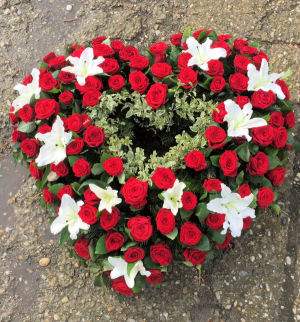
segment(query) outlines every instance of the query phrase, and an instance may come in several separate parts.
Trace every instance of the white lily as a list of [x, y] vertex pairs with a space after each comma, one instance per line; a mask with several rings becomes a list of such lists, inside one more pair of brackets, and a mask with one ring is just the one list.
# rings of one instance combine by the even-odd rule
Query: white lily
[[38, 140], [43, 141], [45, 144], [41, 148], [38, 156], [35, 161], [38, 167], [53, 163], [56, 165], [62, 161], [66, 158], [66, 146], [70, 141], [72, 137], [72, 132], [65, 132], [63, 122], [59, 116], [57, 116], [55, 122], [53, 123], [51, 131], [43, 134], [38, 132], [35, 136]]
[[255, 65], [251, 64], [248, 64], [247, 69], [247, 75], [249, 79], [248, 84], [248, 91], [255, 91], [262, 90], [267, 91], [271, 90], [276, 94], [279, 99], [284, 99], [285, 95], [278, 84], [275, 82], [285, 74], [280, 72], [280, 74], [276, 73], [269, 74], [269, 68], [267, 60], [263, 58], [261, 63], [260, 70], [256, 69]]
[[196, 65], [202, 69], [203, 70], [207, 71], [208, 69], [208, 65], [207, 63], [211, 60], [218, 59], [221, 57], [226, 57], [227, 54], [225, 49], [223, 48], [211, 48], [211, 46], [213, 41], [209, 38], [207, 38], [205, 42], [201, 44], [193, 37], [188, 37], [190, 38], [187, 38], [186, 42], [188, 49], [183, 52], [185, 52], [189, 53], [193, 56], [189, 59], [188, 64], [188, 66], [192, 66]]
[[118, 197], [118, 191], [113, 189], [109, 186], [105, 189], [102, 188], [94, 184], [89, 184], [89, 187], [94, 194], [100, 199], [99, 208], [98, 206], [99, 211], [101, 211], [105, 209], [110, 213], [112, 212], [112, 208], [122, 202], [122, 199]]
[[227, 113], [224, 118], [228, 125], [228, 129], [227, 132], [228, 136], [233, 137], [241, 137], [245, 136], [248, 142], [252, 139], [249, 133], [249, 129], [263, 126], [267, 125], [267, 121], [262, 118], [252, 118], [253, 111], [251, 103], [247, 103], [242, 108], [232, 100], [229, 99], [224, 102], [225, 106], [225, 109]]
[[52, 223], [50, 227], [51, 234], [57, 234], [63, 230], [68, 225], [68, 230], [70, 234], [70, 238], [74, 240], [77, 238], [77, 234], [79, 233], [80, 229], [87, 230], [89, 229], [90, 225], [82, 221], [78, 214], [80, 207], [84, 204], [83, 201], [75, 201], [72, 197], [65, 193], [62, 197], [58, 215]]
[[39, 85], [39, 80], [40, 72], [37, 68], [33, 68], [31, 73], [32, 79], [33, 77], [32, 82], [26, 85], [25, 85], [18, 83], [13, 89], [19, 92], [19, 96], [12, 102], [12, 106], [14, 107], [14, 113], [21, 109], [24, 105], [29, 104], [32, 97], [33, 96], [34, 96], [36, 100], [40, 98], [41, 87]]
[[221, 213], [225, 214], [225, 220], [223, 226], [222, 234], [226, 233], [228, 228], [229, 228], [233, 237], [240, 237], [243, 226], [243, 219], [248, 217], [255, 218], [255, 210], [249, 207], [254, 198], [253, 193], [243, 198], [237, 193], [231, 192], [229, 187], [222, 183], [221, 186], [221, 198], [216, 198], [210, 201], [207, 205], [207, 209], [216, 213]]
[[137, 261], [131, 269], [129, 273], [128, 272], [128, 264], [123, 258], [119, 257], [108, 257], [108, 261], [113, 268], [110, 274], [111, 279], [115, 279], [119, 277], [124, 276], [125, 281], [127, 285], [129, 288], [133, 288], [135, 283], [135, 278], [137, 275], [139, 273], [144, 276], [150, 277], [151, 273], [151, 272], [146, 270], [141, 260]]
[[167, 189], [166, 191], [162, 192], [162, 195], [164, 199], [163, 208], [170, 209], [174, 216], [176, 216], [179, 208], [182, 208], [182, 203], [181, 198], [183, 194], [183, 191], [186, 186], [185, 183], [181, 182], [180, 183], [178, 179], [176, 179], [172, 188]]
[[80, 58], [71, 56], [68, 56], [66, 60], [70, 62], [73, 66], [67, 66], [62, 69], [64, 71], [69, 72], [75, 74], [76, 78], [78, 82], [81, 86], [85, 85], [85, 79], [89, 76], [91, 76], [103, 73], [103, 69], [100, 67], [98, 65], [104, 62], [104, 57], [100, 56], [95, 59], [94, 58], [94, 53], [92, 47], [88, 47], [83, 50], [83, 51], [80, 56]]

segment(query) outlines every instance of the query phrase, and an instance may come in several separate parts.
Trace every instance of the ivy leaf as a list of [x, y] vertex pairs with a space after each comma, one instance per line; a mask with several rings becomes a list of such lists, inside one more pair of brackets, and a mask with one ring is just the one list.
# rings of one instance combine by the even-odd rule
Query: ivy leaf
[[211, 247], [208, 237], [205, 235], [203, 235], [199, 244], [194, 247], [198, 249], [199, 249], [199, 250], [207, 252], [208, 251], [212, 248]]
[[96, 244], [95, 250], [95, 254], [98, 254], [103, 255], [107, 253], [105, 246], [105, 235], [104, 235], [102, 236], [98, 239], [98, 240]]
[[18, 127], [18, 131], [25, 133], [29, 133], [33, 132], [36, 127], [36, 126], [35, 122], [23, 122], [23, 121], [19, 123]]
[[248, 162], [250, 157], [250, 151], [248, 145], [248, 143], [244, 143], [244, 144], [239, 145], [235, 150], [237, 153], [240, 159], [246, 162]]
[[178, 230], [176, 226], [175, 228], [171, 233], [166, 235], [169, 239], [173, 240], [177, 237], [178, 233]]
[[203, 222], [207, 216], [208, 216], [209, 212], [206, 205], [207, 204], [202, 203], [198, 204], [198, 205], [196, 209], [195, 214], [198, 218], [200, 222]]
[[97, 175], [101, 174], [104, 170], [101, 163], [95, 163], [92, 168], [91, 171], [93, 175]]

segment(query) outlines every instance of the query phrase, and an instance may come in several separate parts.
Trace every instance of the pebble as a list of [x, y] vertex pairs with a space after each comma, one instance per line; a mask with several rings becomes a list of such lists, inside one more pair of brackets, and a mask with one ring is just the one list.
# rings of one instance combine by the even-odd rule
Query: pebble
[[69, 11], [71, 11], [73, 7], [73, 6], [69, 4], [69, 5], [66, 6], [66, 10]]
[[39, 264], [41, 267], [45, 267], [49, 265], [50, 261], [50, 258], [44, 257], [39, 260]]
[[286, 260], [286, 263], [289, 267], [291, 265], [292, 261], [290, 256], [287, 256], [285, 262]]

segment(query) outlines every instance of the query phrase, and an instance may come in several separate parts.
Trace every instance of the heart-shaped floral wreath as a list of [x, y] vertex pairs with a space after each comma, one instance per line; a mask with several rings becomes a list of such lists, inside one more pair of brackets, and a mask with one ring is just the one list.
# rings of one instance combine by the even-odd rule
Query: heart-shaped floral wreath
[[286, 171], [284, 167], [292, 138], [288, 131], [296, 125], [289, 92], [283, 74], [269, 73], [267, 54], [245, 39], [234, 39], [228, 34], [217, 35], [213, 30], [186, 31], [171, 36], [171, 44], [156, 41], [143, 55], [137, 48], [117, 39], [112, 40], [101, 36], [83, 45], [73, 44], [68, 50], [68, 57], [47, 53], [40, 65], [13, 88], [20, 94], [12, 103], [9, 115], [13, 129], [12, 137], [15, 157], [29, 164], [29, 170], [43, 194], [43, 204], [55, 210], [50, 232], [60, 235], [60, 242], [70, 245], [71, 252], [82, 259], [96, 275], [96, 282], [109, 281], [115, 291], [128, 296], [140, 291], [146, 284], [159, 285], [169, 265], [175, 260], [200, 268], [217, 253], [229, 248], [234, 237], [239, 237], [243, 230], [249, 229], [255, 217], [256, 208], [272, 207], [274, 211], [279, 212], [273, 187], [283, 184]]

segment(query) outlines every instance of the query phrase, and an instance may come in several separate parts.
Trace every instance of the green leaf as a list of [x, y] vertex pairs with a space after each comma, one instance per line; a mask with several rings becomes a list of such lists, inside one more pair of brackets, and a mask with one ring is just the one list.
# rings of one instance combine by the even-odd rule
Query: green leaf
[[121, 249], [121, 251], [125, 252], [127, 249], [136, 245], [136, 242], [131, 241], [131, 242], [126, 243]]
[[203, 235], [199, 244], [194, 247], [202, 251], [206, 251], [206, 252], [210, 250], [211, 248], [211, 247], [208, 237], [205, 235]]
[[255, 144], [251, 143], [249, 143], [248, 146], [251, 154], [254, 155], [259, 151], [259, 146]]
[[56, 195], [60, 189], [65, 185], [61, 183], [57, 183], [57, 184], [50, 185], [49, 188], [50, 192], [51, 192]]
[[78, 182], [75, 182], [71, 183], [71, 185], [73, 189], [77, 194], [78, 192], [78, 190], [80, 186], [80, 183]]
[[203, 222], [207, 216], [208, 216], [209, 212], [205, 203], [199, 203], [196, 209], [195, 214], [198, 218], [200, 222]]
[[226, 237], [226, 234], [221, 234], [221, 231], [211, 230], [210, 233], [211, 239], [217, 243], [219, 244], [223, 243]]
[[92, 168], [91, 171], [93, 175], [97, 175], [101, 174], [104, 170], [101, 163], [95, 163]]
[[193, 31], [193, 28], [191, 26], [187, 26], [189, 27], [186, 27], [184, 31], [183, 30], [182, 42], [185, 42], [187, 38], [191, 36]]
[[269, 155], [269, 170], [271, 170], [275, 168], [280, 165], [281, 165], [281, 162], [277, 156], [272, 156], [270, 157]]
[[105, 183], [99, 180], [93, 179], [89, 179], [85, 181], [80, 185], [80, 187], [78, 189], [78, 193], [81, 193], [83, 188], [89, 185], [90, 184], [94, 184], [102, 188], [105, 188]]
[[102, 236], [98, 239], [98, 240], [96, 244], [95, 250], [95, 254], [98, 254], [103, 255], [107, 253], [105, 246], [105, 235], [104, 235]]
[[103, 278], [103, 276], [104, 275], [100, 274], [96, 276], [94, 280], [94, 286], [99, 287], [101, 287], [105, 285]]
[[244, 180], [244, 171], [241, 171], [236, 178], [236, 183], [238, 186], [242, 184]]
[[67, 242], [70, 241], [70, 237], [69, 234], [68, 229], [69, 228], [65, 227], [60, 234], [59, 240], [59, 244], [62, 245]]
[[169, 239], [173, 240], [177, 237], [178, 233], [178, 230], [176, 226], [175, 228], [171, 233], [166, 235]]
[[123, 172], [119, 177], [118, 175], [118, 180], [121, 185], [125, 183], [125, 172]]
[[40, 189], [42, 189], [45, 185], [47, 183], [47, 179], [50, 171], [50, 166], [47, 166], [44, 171], [43, 176], [41, 180], [36, 182], [36, 186]]
[[250, 151], [248, 145], [248, 143], [245, 143], [240, 145], [235, 149], [240, 159], [246, 162], [248, 162], [250, 157]]
[[36, 127], [36, 126], [35, 122], [23, 122], [23, 121], [19, 123], [18, 127], [18, 131], [25, 133], [29, 133], [33, 132]]
[[137, 262], [132, 262], [134, 263], [128, 263], [127, 266], [127, 274], [130, 275], [131, 270], [132, 270], [136, 263]]
[[219, 157], [221, 156], [217, 155], [212, 155], [214, 156], [210, 156], [210, 160], [211, 160], [213, 166], [219, 167]]
[[91, 257], [92, 261], [95, 261], [96, 258], [95, 249], [92, 243], [90, 243], [89, 246], [89, 253]]
[[180, 212], [180, 217], [181, 215], [182, 220], [184, 220], [184, 221], [189, 219], [191, 216], [193, 212], [194, 211], [187, 211], [182, 208], [178, 211]]
[[250, 182], [252, 182], [254, 184], [259, 186], [263, 186], [272, 187], [272, 183], [265, 177], [261, 176], [250, 176]]
[[277, 216], [279, 216], [281, 212], [281, 209], [279, 205], [277, 204], [272, 204], [271, 207], [272, 211], [274, 211]]
[[73, 166], [77, 159], [78, 161], [79, 157], [77, 156], [70, 155], [72, 156], [68, 156], [68, 160], [71, 167]]

